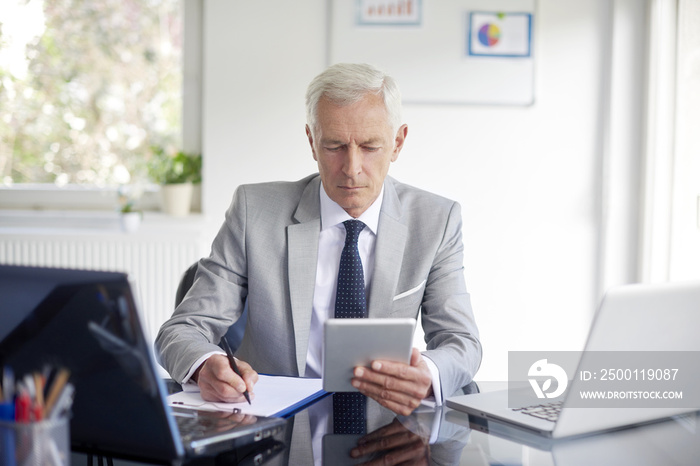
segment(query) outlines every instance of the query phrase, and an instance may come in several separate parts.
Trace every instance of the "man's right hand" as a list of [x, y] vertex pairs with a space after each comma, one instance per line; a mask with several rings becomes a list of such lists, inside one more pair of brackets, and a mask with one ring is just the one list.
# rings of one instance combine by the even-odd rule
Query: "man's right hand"
[[237, 375], [231, 367], [228, 359], [225, 355], [215, 354], [208, 358], [195, 372], [192, 379], [197, 382], [203, 400], [214, 402], [241, 402], [246, 400], [242, 393], [247, 389], [252, 399], [254, 397], [253, 390], [254, 385], [258, 380], [258, 375], [248, 363], [237, 359], [237, 366], [241, 373], [242, 378]]

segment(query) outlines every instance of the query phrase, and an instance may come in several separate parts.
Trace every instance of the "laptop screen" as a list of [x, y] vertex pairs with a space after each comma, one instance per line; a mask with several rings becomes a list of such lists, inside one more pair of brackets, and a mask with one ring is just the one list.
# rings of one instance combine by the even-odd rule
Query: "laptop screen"
[[131, 289], [126, 275], [121, 273], [10, 266], [0, 266], [0, 294], [2, 314], [0, 321], [0, 365], [14, 369], [16, 378], [48, 367], [68, 368], [75, 392], [70, 429], [72, 449], [139, 458], [172, 459], [182, 455], [182, 445], [174, 429], [172, 418], [166, 412], [164, 383], [157, 377], [149, 347], [144, 338]]

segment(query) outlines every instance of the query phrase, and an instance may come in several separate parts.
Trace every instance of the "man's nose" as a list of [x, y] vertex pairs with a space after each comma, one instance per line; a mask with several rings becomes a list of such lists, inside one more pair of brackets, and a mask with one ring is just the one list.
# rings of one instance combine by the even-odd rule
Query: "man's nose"
[[355, 146], [349, 146], [346, 155], [344, 163], [343, 168], [344, 173], [348, 176], [354, 176], [361, 173], [362, 169], [362, 156], [360, 148]]

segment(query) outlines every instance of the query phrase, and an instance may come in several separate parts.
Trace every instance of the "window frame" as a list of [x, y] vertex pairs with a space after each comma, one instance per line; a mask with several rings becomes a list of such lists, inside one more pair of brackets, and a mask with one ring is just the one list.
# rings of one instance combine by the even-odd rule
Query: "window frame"
[[[202, 57], [203, 53], [202, 40], [203, 0], [180, 0], [183, 16], [183, 79], [181, 131], [183, 152], [192, 153], [202, 153], [201, 148]], [[84, 210], [88, 216], [91, 211], [113, 210], [117, 207], [118, 187], [104, 187], [70, 184], [60, 187], [50, 183], [18, 183], [11, 186], [0, 186], [0, 209], [23, 210]], [[159, 210], [159, 185], [146, 186], [145, 192], [139, 202], [139, 208], [146, 210]]]

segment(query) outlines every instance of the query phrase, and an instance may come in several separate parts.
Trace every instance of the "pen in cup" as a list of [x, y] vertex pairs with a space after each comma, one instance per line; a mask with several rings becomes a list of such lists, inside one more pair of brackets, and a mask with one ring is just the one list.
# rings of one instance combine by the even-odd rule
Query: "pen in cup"
[[2, 384], [4, 391], [4, 399], [8, 401], [13, 401], [15, 394], [15, 379], [13, 370], [9, 367], [3, 367], [3, 377]]
[[74, 398], [75, 388], [71, 383], [67, 383], [61, 392], [50, 411], [45, 413], [46, 417], [51, 420], [55, 420], [67, 415], [70, 410]]
[[66, 369], [60, 369], [56, 376], [56, 377], [51, 386], [45, 401], [45, 415], [50, 416], [55, 405], [67, 384], [71, 373]]
[[36, 464], [58, 466], [66, 464], [69, 443], [68, 428], [69, 414], [74, 396], [75, 388], [69, 381], [70, 373], [66, 368], [56, 369], [45, 367], [43, 371], [29, 373], [15, 377], [14, 371], [9, 367], [0, 368], [0, 465], [5, 466]]
[[[238, 376], [242, 378], [241, 373], [238, 367], [234, 357], [233, 352], [228, 342], [225, 337], [221, 339], [221, 344], [226, 353], [229, 360], [230, 365], [232, 369]], [[251, 404], [250, 396], [247, 388], [243, 393], [243, 394], [249, 404]]]

